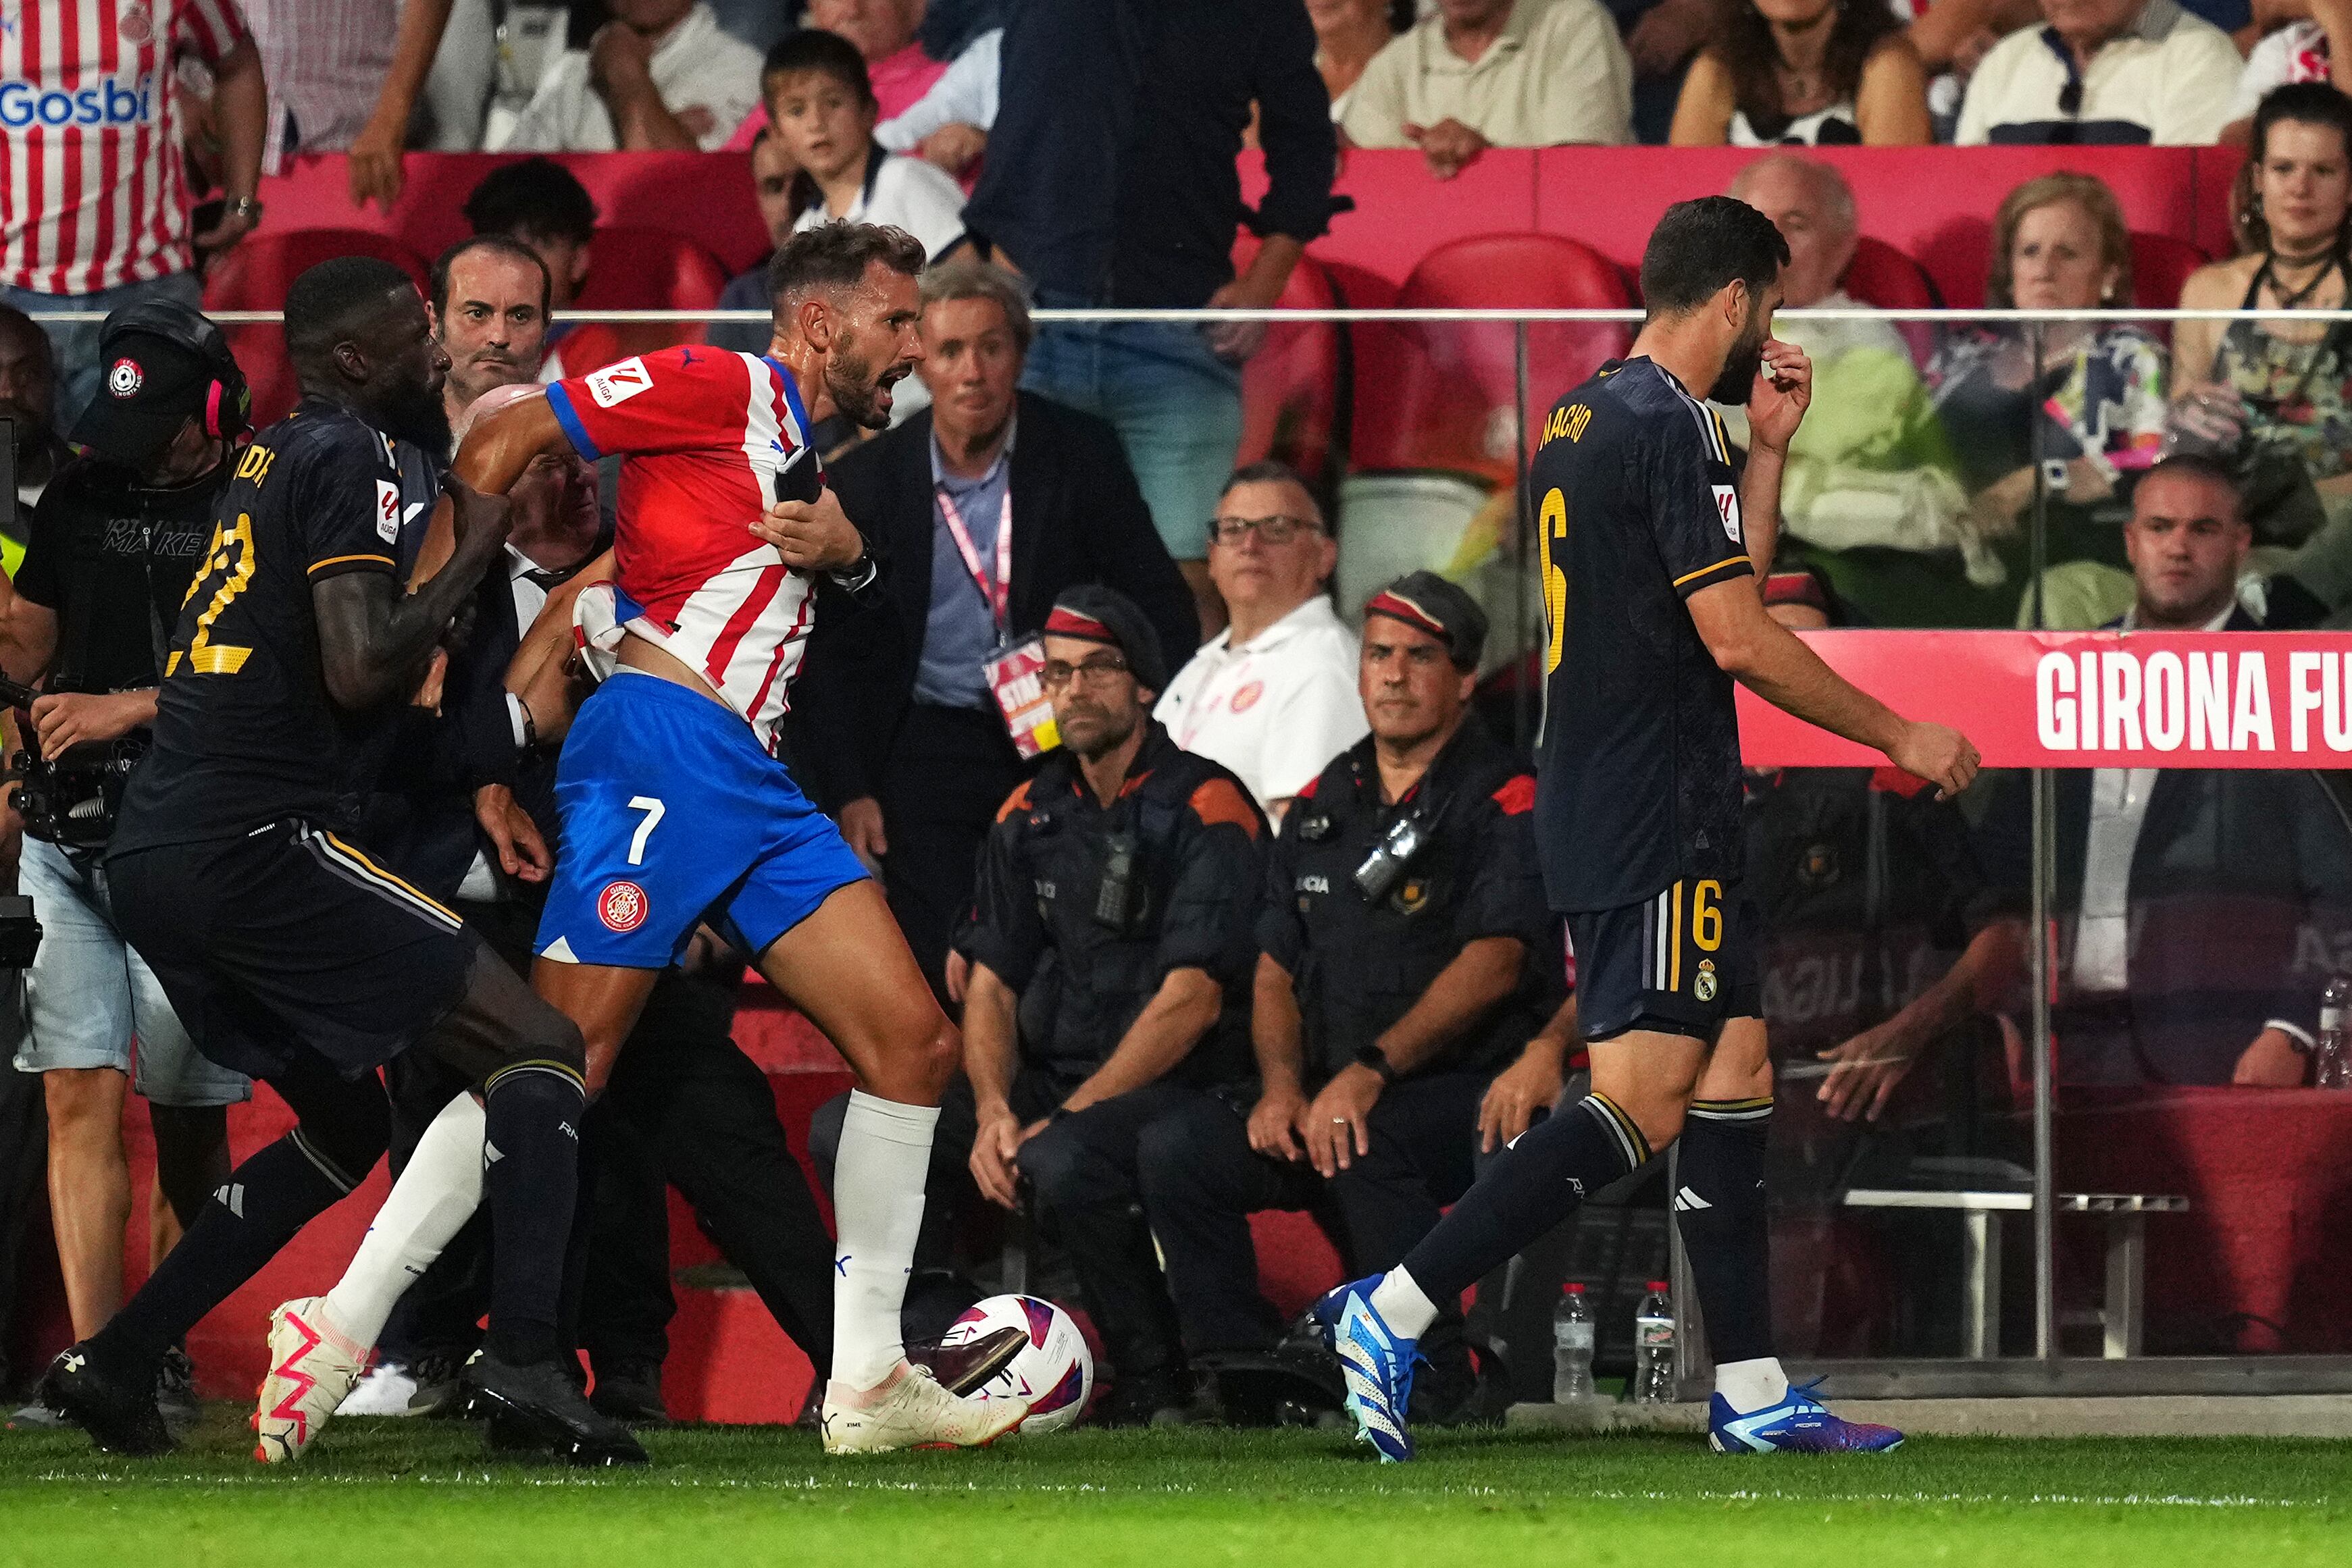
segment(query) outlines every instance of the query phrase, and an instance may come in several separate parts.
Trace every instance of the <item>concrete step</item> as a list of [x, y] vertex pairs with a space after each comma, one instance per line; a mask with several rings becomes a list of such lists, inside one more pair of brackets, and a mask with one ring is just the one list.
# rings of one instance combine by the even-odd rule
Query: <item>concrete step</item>
[[[1836, 1411], [1850, 1419], [1881, 1423], [1922, 1437], [2274, 1437], [2352, 1438], [2352, 1394], [2251, 1396], [2032, 1396], [1981, 1398], [1840, 1400]], [[1706, 1424], [1705, 1404], [1636, 1405], [1599, 1398], [1566, 1405], [1522, 1404], [1510, 1407], [1506, 1423], [1516, 1429], [1574, 1432], [1701, 1432]]]

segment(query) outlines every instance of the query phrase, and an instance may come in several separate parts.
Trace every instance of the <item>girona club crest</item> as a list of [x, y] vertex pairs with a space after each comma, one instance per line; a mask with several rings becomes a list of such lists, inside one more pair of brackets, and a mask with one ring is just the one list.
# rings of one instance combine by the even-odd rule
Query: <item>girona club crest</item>
[[599, 895], [597, 907], [600, 919], [612, 932], [625, 934], [635, 930], [644, 924], [649, 913], [649, 901], [644, 889], [633, 881], [616, 880], [606, 886]]

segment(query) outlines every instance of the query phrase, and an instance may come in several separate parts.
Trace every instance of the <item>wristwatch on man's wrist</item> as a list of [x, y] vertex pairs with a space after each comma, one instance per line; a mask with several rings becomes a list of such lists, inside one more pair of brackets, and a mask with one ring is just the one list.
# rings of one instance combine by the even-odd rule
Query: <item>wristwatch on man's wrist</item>
[[1377, 1044], [1369, 1044], [1360, 1048], [1355, 1055], [1354, 1062], [1375, 1072], [1384, 1084], [1392, 1083], [1396, 1076], [1396, 1069]]

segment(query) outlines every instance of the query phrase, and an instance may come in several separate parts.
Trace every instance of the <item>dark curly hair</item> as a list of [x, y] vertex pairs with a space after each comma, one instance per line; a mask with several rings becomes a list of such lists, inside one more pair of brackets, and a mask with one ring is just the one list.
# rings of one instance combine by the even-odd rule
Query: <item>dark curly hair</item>
[[767, 272], [771, 298], [818, 289], [853, 287], [862, 282], [869, 267], [877, 262], [909, 278], [921, 276], [929, 256], [922, 243], [899, 227], [845, 221], [830, 222], [791, 236], [774, 254]]
[[[1744, 0], [1710, 41], [1710, 49], [1732, 75], [1737, 110], [1745, 114], [1755, 136], [1765, 144], [1778, 141], [1794, 118], [1784, 109], [1774, 65], [1780, 57], [1769, 23], [1751, 0]], [[1832, 103], [1852, 99], [1857, 94], [1864, 63], [1881, 41], [1900, 29], [1889, 6], [1869, 0], [1831, 0], [1837, 8], [1823, 61]]]

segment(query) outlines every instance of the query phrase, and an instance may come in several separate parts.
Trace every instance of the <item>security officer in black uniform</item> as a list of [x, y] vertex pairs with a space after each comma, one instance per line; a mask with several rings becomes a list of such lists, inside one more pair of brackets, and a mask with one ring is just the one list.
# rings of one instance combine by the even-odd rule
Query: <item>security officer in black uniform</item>
[[[1367, 602], [1359, 681], [1371, 735], [1336, 758], [1297, 801], [1270, 859], [1251, 1031], [1264, 1091], [1255, 1104], [1195, 1103], [1181, 1125], [1181, 1139], [1145, 1169], [1145, 1207], [1164, 1251], [1188, 1349], [1197, 1356], [1270, 1350], [1284, 1325], [1258, 1291], [1247, 1214], [1273, 1207], [1337, 1212], [1350, 1275], [1391, 1268], [1472, 1182], [1481, 1103], [1490, 1080], [1538, 1035], [1566, 988], [1558, 925], [1545, 906], [1532, 838], [1533, 774], [1468, 708], [1487, 622], [1470, 596], [1431, 572], [1413, 572]], [[1433, 1365], [1416, 1385], [1415, 1403], [1435, 1419], [1462, 1411], [1475, 1392], [1457, 1310], [1420, 1342]]]
[[[963, 1016], [966, 1080], [949, 1091], [937, 1135], [918, 1275], [945, 1263], [963, 1169], [988, 1200], [1013, 1209], [1026, 1182], [1046, 1234], [1064, 1243], [1118, 1376], [1103, 1416], [1113, 1424], [1140, 1424], [1182, 1406], [1186, 1383], [1175, 1314], [1139, 1206], [1146, 1173], [1165, 1155], [1162, 1129], [1214, 1089], [1245, 1078], [1253, 941], [1269, 830], [1244, 786], [1223, 766], [1180, 749], [1149, 712], [1168, 674], [1155, 630], [1138, 608], [1114, 591], [1090, 584], [1064, 591], [1044, 626], [1044, 674], [1062, 746], [1006, 801], [981, 852], [973, 920], [958, 940], [971, 967]], [[827, 1171], [840, 1111], [828, 1105], [812, 1139]], [[909, 1333], [928, 1334], [914, 1307]]]

